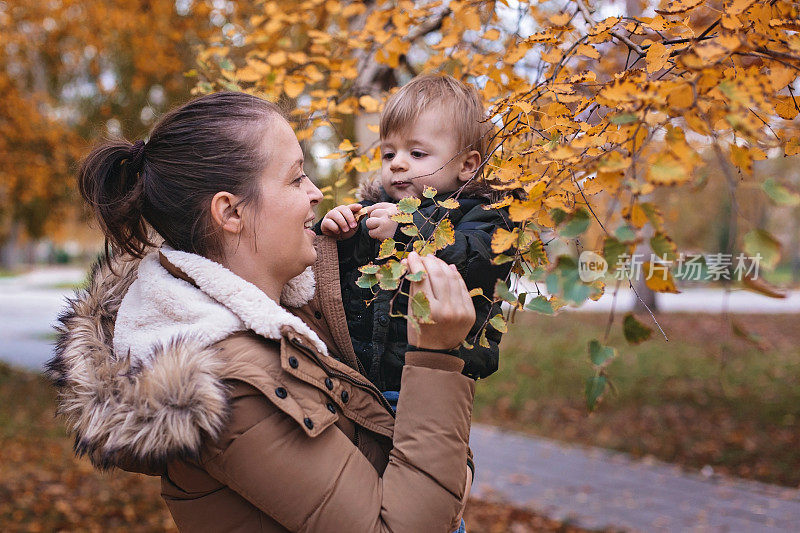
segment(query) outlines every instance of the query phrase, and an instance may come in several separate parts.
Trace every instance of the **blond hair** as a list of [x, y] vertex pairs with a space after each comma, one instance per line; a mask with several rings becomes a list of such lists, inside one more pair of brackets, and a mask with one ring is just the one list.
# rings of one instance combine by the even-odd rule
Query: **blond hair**
[[392, 133], [403, 132], [410, 128], [422, 113], [436, 106], [443, 107], [448, 121], [452, 121], [459, 149], [464, 153], [474, 150], [479, 151], [482, 160], [486, 155], [491, 125], [488, 121], [481, 97], [473, 86], [460, 81], [448, 75], [422, 75], [416, 77], [388, 98], [382, 114], [380, 122], [380, 136], [382, 140]]

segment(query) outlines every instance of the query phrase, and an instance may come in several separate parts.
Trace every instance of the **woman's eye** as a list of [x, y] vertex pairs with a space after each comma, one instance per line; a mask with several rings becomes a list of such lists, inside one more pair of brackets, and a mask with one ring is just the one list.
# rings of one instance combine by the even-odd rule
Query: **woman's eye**
[[303, 179], [307, 177], [305, 174], [303, 174], [295, 179], [292, 183], [295, 184], [299, 185], [303, 180]]

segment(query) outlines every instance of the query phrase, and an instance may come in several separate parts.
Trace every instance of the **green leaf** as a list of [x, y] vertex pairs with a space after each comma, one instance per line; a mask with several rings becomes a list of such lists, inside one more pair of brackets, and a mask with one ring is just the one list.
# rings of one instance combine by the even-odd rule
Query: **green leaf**
[[771, 178], [767, 178], [762, 185], [762, 188], [769, 197], [778, 205], [794, 207], [800, 205], [800, 194], [791, 191]]
[[377, 258], [378, 259], [382, 259], [390, 257], [394, 255], [396, 250], [396, 243], [393, 239], [389, 238], [382, 241]]
[[227, 58], [222, 58], [219, 62], [219, 67], [223, 70], [227, 71], [231, 71], [235, 68], [233, 63]]
[[438, 203], [438, 205], [443, 208], [451, 210], [453, 209], [457, 209], [460, 205], [458, 201], [452, 198], [450, 198]]
[[397, 204], [398, 210], [403, 213], [412, 213], [416, 212], [422, 201], [418, 198], [412, 197], [407, 197], [400, 200]]
[[362, 288], [369, 289], [373, 287], [374, 285], [378, 283], [378, 279], [376, 275], [372, 274], [362, 274], [356, 281], [357, 286]]
[[775, 268], [780, 258], [781, 250], [781, 244], [769, 233], [760, 229], [755, 229], [744, 235], [744, 251], [752, 257], [755, 257], [759, 253], [761, 257], [760, 266], [769, 269]]
[[583, 209], [579, 209], [575, 211], [570, 219], [559, 232], [560, 235], [565, 238], [574, 238], [586, 231], [591, 223], [591, 218], [589, 213]]
[[632, 242], [636, 240], [636, 232], [632, 227], [627, 225], [623, 225], [615, 230], [614, 235], [619, 241], [624, 242]]
[[380, 266], [379, 274], [378, 275], [380, 282], [380, 288], [386, 290], [394, 290], [399, 287], [400, 279], [407, 269], [403, 264], [395, 260], [391, 260]]
[[528, 302], [525, 307], [526, 309], [540, 313], [546, 315], [553, 315], [555, 311], [551, 303], [545, 296], [540, 295]]
[[437, 194], [437, 190], [434, 188], [430, 186], [426, 186], [422, 193], [423, 197], [431, 199], [435, 197]]
[[499, 254], [493, 258], [492, 261], [493, 264], [498, 265], [504, 264], [515, 260], [515, 256], [509, 256], [505, 254]]
[[371, 264], [372, 263], [359, 267], [359, 271], [365, 274], [377, 274], [378, 271], [380, 267], [379, 265]]
[[653, 252], [661, 258], [667, 261], [674, 261], [677, 254], [677, 248], [673, 240], [667, 235], [658, 231], [650, 240], [650, 244]]
[[623, 323], [623, 330], [624, 336], [628, 343], [636, 345], [641, 343], [650, 338], [653, 331], [652, 329], [638, 321], [632, 313], [628, 313], [624, 316]]
[[636, 121], [638, 117], [635, 113], [625, 113], [619, 114], [614, 116], [610, 119], [611, 123], [618, 125], [628, 124]]
[[657, 207], [656, 207], [650, 202], [644, 202], [639, 204], [639, 206], [645, 214], [653, 227], [657, 230], [661, 231], [660, 230], [663, 223], [663, 217]]
[[429, 301], [422, 291], [417, 291], [409, 301], [410, 308], [412, 317], [419, 323], [433, 323], [430, 317], [430, 313], [431, 313]]
[[595, 408], [598, 400], [604, 392], [607, 381], [604, 376], [592, 376], [587, 379], [585, 390], [585, 394], [588, 410], [592, 412]]
[[425, 270], [421, 270], [414, 273], [409, 273], [405, 276], [406, 280], [413, 282], [417, 282], [422, 281], [425, 277]]
[[513, 305], [517, 303], [517, 299], [513, 292], [511, 292], [506, 284], [504, 280], [497, 280], [495, 287], [495, 295], [496, 297]]
[[475, 346], [471, 344], [465, 339], [466, 340], [462, 341], [461, 346], [468, 350], [472, 350], [474, 347]]
[[503, 314], [498, 314], [489, 319], [489, 324], [501, 333], [506, 333], [508, 329], [506, 321], [502, 315]]
[[417, 227], [413, 225], [407, 225], [405, 226], [401, 226], [400, 230], [404, 234], [413, 237], [413, 236], [417, 236], [419, 235], [419, 231]]
[[608, 265], [609, 271], [613, 271], [616, 267], [619, 261], [619, 257], [628, 252], [628, 247], [616, 238], [611, 236], [607, 236], [604, 241], [603, 250], [603, 256]]
[[589, 356], [592, 363], [597, 366], [601, 366], [609, 360], [613, 358], [617, 355], [615, 348], [601, 345], [599, 341], [594, 339], [589, 342], [588, 346]]

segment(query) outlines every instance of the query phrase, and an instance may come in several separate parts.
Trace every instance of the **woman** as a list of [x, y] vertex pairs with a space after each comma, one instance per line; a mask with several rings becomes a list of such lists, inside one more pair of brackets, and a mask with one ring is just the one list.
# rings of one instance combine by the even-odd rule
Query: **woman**
[[[166, 115], [153, 129], [148, 143], [111, 142], [94, 149], [80, 169], [80, 188], [117, 255], [94, 269], [89, 288], [72, 301], [64, 316], [57, 351], [48, 368], [60, 392], [59, 409], [76, 435], [76, 450], [100, 468], [115, 467], [162, 476], [162, 494], [178, 527], [184, 530], [341, 531], [452, 531], [458, 524], [471, 480], [467, 448], [474, 382], [459, 374], [464, 362], [446, 353], [464, 338], [475, 317], [463, 280], [447, 265], [433, 257], [408, 256], [407, 268], [428, 273], [411, 291], [425, 291], [436, 323], [408, 329], [410, 345], [396, 417], [377, 389], [358, 373], [341, 306], [335, 242], [316, 237], [310, 229], [321, 194], [302, 171], [303, 153], [289, 125], [272, 104], [242, 93], [220, 93], [199, 98]], [[151, 227], [165, 243], [157, 250]]]

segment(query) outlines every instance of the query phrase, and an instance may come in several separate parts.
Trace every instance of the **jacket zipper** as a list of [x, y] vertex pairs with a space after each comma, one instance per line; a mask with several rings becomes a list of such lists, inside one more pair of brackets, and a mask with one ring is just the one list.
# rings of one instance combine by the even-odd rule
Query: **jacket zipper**
[[391, 414], [393, 418], [396, 416], [394, 411], [386, 399], [374, 385], [368, 382], [363, 382], [331, 368], [324, 364], [313, 350], [295, 339], [289, 338], [291, 343], [312, 357], [319, 365], [325, 369], [328, 374], [345, 380], [369, 392], [378, 399], [382, 406]]

